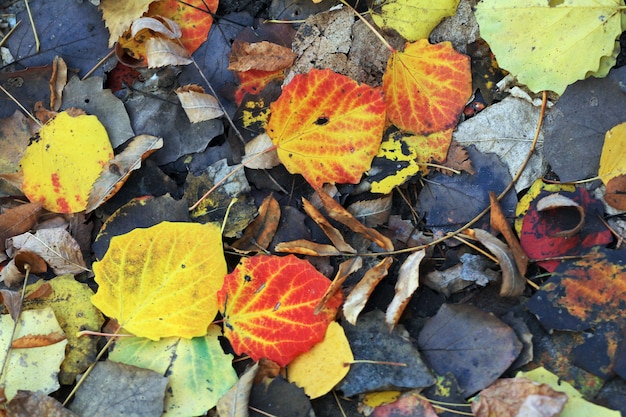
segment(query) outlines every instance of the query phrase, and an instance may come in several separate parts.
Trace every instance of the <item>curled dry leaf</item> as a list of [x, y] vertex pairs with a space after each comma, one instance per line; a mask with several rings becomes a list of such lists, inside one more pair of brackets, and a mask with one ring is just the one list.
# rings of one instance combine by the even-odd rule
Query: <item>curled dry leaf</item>
[[577, 225], [568, 230], [563, 230], [553, 234], [551, 237], [570, 237], [578, 233], [583, 227], [585, 223], [585, 211], [583, 207], [575, 201], [563, 195], [557, 193], [544, 197], [537, 201], [537, 211], [544, 211], [568, 208], [575, 208], [578, 212], [580, 216], [580, 219]]
[[236, 40], [232, 46], [232, 53], [230, 57], [228, 69], [234, 71], [238, 71], [242, 72], [252, 70], [274, 71], [284, 69], [290, 67], [297, 56], [290, 48], [266, 41], [251, 43], [239, 41]]
[[276, 148], [271, 139], [267, 133], [261, 133], [245, 145], [245, 154], [242, 161], [242, 164], [251, 169], [270, 169], [280, 164], [280, 160], [277, 153]]
[[216, 119], [224, 114], [218, 100], [212, 95], [205, 93], [204, 89], [197, 85], [187, 85], [177, 89], [175, 91], [184, 110], [191, 123], [196, 123], [208, 120]]
[[353, 325], [355, 325], [358, 317], [378, 283], [387, 275], [389, 268], [393, 262], [393, 257], [387, 257], [371, 269], [367, 271], [359, 283], [355, 286], [347, 297], [343, 306], [343, 312], [347, 321]]
[[398, 275], [398, 279], [395, 286], [395, 294], [386, 311], [385, 318], [386, 323], [393, 329], [397, 324], [402, 314], [413, 294], [419, 286], [419, 267], [426, 254], [425, 248], [410, 255], [401, 266]]
[[392, 202], [392, 194], [390, 193], [379, 198], [371, 200], [364, 200], [358, 201], [350, 205], [347, 209], [356, 218], [368, 227], [375, 227], [388, 221], [391, 212]]
[[160, 38], [149, 38], [146, 43], [146, 57], [149, 68], [158, 68], [170, 65], [187, 65], [192, 62], [186, 49], [172, 40]]
[[55, 111], [59, 110], [62, 104], [62, 98], [63, 90], [67, 82], [67, 65], [61, 57], [56, 56], [53, 61], [53, 70], [50, 81], [50, 108]]
[[620, 175], [609, 180], [607, 184], [604, 198], [607, 204], [614, 208], [618, 210], [626, 210], [626, 175]]
[[163, 17], [153, 18], [155, 17], [143, 17], [134, 21], [131, 27], [131, 34], [134, 38], [141, 30], [146, 29], [159, 34], [169, 39], [176, 39], [181, 37], [182, 33], [179, 25], [170, 19]]
[[481, 229], [470, 229], [466, 231], [467, 235], [477, 240], [482, 244], [498, 259], [502, 272], [502, 282], [500, 292], [500, 297], [516, 297], [522, 294], [524, 290], [526, 281], [524, 277], [520, 274], [515, 261], [513, 255], [507, 245], [489, 233]]
[[11, 344], [11, 348], [16, 349], [22, 349], [43, 347], [52, 345], [64, 340], [66, 340], [66, 336], [62, 333], [58, 332], [53, 332], [48, 334], [34, 335], [30, 334], [14, 339]]
[[337, 249], [342, 252], [355, 254], [357, 251], [345, 241], [340, 231], [330, 224], [330, 222], [323, 216], [321, 212], [314, 207], [306, 198], [302, 198], [303, 207], [305, 211], [316, 223]]
[[275, 252], [286, 253], [291, 253], [312, 256], [338, 256], [342, 254], [336, 247], [326, 244], [321, 244], [302, 239], [293, 241], [281, 242], [275, 246]]
[[362, 268], [362, 257], [356, 257], [341, 263], [334, 279], [331, 284], [315, 307], [314, 314], [319, 314], [324, 308], [327, 302], [333, 297], [335, 293], [341, 290], [341, 286], [346, 279], [353, 273]]
[[38, 255], [32, 252], [28, 251], [19, 251], [15, 256], [13, 260], [18, 270], [23, 274], [25, 274], [27, 270], [31, 273], [37, 274], [46, 272], [47, 268], [47, 265], [44, 259]]
[[508, 245], [512, 252], [519, 271], [522, 276], [526, 275], [528, 261], [528, 257], [522, 248], [509, 223], [500, 205], [494, 192], [489, 192], [491, 209], [490, 225], [492, 227], [503, 235]]
[[246, 253], [253, 252], [257, 252], [261, 250], [266, 250], [272, 241], [278, 227], [281, 215], [281, 210], [278, 202], [272, 195], [268, 195], [264, 200], [259, 208], [257, 216], [251, 224], [246, 228], [243, 236], [230, 246], [238, 251]]

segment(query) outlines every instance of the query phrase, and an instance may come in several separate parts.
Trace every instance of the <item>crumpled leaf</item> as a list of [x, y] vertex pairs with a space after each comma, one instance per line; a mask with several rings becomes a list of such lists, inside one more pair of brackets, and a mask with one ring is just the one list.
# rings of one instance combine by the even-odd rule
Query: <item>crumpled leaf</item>
[[195, 123], [220, 117], [224, 114], [216, 98], [210, 94], [206, 94], [204, 90], [201, 86], [193, 85], [185, 85], [187, 86], [180, 87], [175, 91], [191, 123]]
[[404, 51], [393, 53], [388, 62], [383, 79], [383, 87], [389, 120], [402, 130], [416, 134], [424, 135], [453, 128], [457, 123], [466, 103], [473, 93], [471, 83], [470, 60], [467, 56], [457, 53], [447, 41], [432, 46], [425, 38], [406, 45]]
[[419, 334], [418, 345], [425, 360], [439, 376], [449, 372], [454, 375], [465, 395], [469, 396], [483, 389], [495, 381], [513, 362], [521, 351], [522, 345], [511, 328], [494, 316], [468, 304], [443, 304], [436, 315], [428, 320]]
[[313, 312], [316, 305], [330, 284], [330, 280], [317, 271], [311, 264], [292, 255], [283, 257], [264, 255], [258, 255], [248, 258], [243, 258], [233, 272], [225, 277], [223, 286], [218, 292], [217, 298], [224, 320], [224, 335], [228, 338], [237, 354], [247, 353], [254, 361], [264, 357], [285, 366], [297, 355], [310, 349], [312, 345], [322, 340], [329, 324], [334, 318], [338, 307], [342, 300], [341, 294], [336, 294], [321, 313], [316, 316]]
[[[9, 354], [4, 372], [1, 376], [0, 382], [4, 387], [4, 394], [9, 401], [16, 395], [18, 390], [30, 390], [48, 393], [56, 391], [59, 387], [58, 375], [59, 367], [65, 356], [65, 348], [68, 342], [64, 339], [52, 344], [47, 344], [41, 347], [35, 347], [20, 349], [8, 349], [12, 342], [10, 339], [14, 325], [14, 321], [9, 314], [0, 315], [0, 350]], [[47, 308], [37, 310], [23, 311], [20, 317], [13, 340], [26, 336], [45, 336], [53, 334], [63, 335], [63, 331], [59, 325], [52, 310]]]
[[41, 229], [33, 234], [29, 232], [14, 237], [7, 240], [10, 254], [20, 250], [25, 250], [30, 251], [42, 257], [57, 275], [68, 274], [77, 274], [88, 270], [82, 255], [79, 245], [64, 227], [59, 228]]
[[29, 144], [20, 163], [24, 173], [23, 192], [32, 202], [41, 202], [44, 208], [50, 211], [62, 213], [74, 213], [85, 210], [90, 189], [100, 173], [104, 164], [113, 157], [113, 151], [105, 129], [95, 116], [81, 115], [73, 117], [66, 112], [62, 112], [42, 127]]
[[101, 173], [94, 183], [87, 202], [86, 211], [88, 213], [94, 210], [114, 195], [122, 186], [132, 172], [140, 168], [142, 161], [158, 149], [162, 148], [163, 144], [163, 139], [148, 135], [138, 135], [131, 140], [126, 148], [106, 164]]
[[323, 340], [315, 345], [308, 351], [296, 357], [288, 366], [288, 380], [303, 388], [306, 394], [312, 399], [320, 397], [331, 391], [345, 376], [350, 368], [350, 364], [354, 359], [351, 349], [342, 327], [336, 322], [331, 322], [327, 329]]
[[74, 399], [68, 408], [80, 416], [97, 415], [104, 410], [110, 415], [131, 415], [141, 417], [157, 417], [163, 415], [163, 401], [168, 378], [153, 371], [110, 361], [96, 363], [94, 368], [77, 391]]
[[[99, 332], [104, 323], [104, 319], [101, 313], [91, 302], [90, 298], [94, 293], [87, 285], [76, 281], [72, 275], [62, 275], [46, 281], [41, 280], [28, 286], [26, 291], [28, 298], [24, 304], [24, 310], [37, 309], [44, 307], [51, 307], [61, 327], [67, 336], [68, 344], [65, 358], [61, 366], [59, 377], [60, 382], [65, 385], [70, 385], [75, 382], [77, 375], [83, 373], [95, 360], [98, 351], [97, 344], [99, 339], [92, 337], [80, 337], [77, 333], [84, 330]], [[51, 292], [39, 297], [33, 297], [43, 286], [50, 286]]]
[[232, 46], [232, 52], [229, 63], [228, 69], [235, 71], [243, 72], [253, 70], [271, 71], [282, 70], [292, 65], [297, 55], [293, 53], [290, 48], [266, 41], [251, 43], [236, 40]]
[[[598, 71], [602, 57], [610, 57], [614, 65], [615, 60], [612, 56], [616, 38], [621, 34], [621, 2], [617, 0], [564, 0], [555, 4], [541, 0], [522, 1], [498, 0], [488, 0], [480, 3], [476, 9], [476, 18], [479, 24], [482, 36], [489, 44], [497, 59], [500, 66], [513, 74], [532, 91], [551, 90], [561, 95], [569, 84], [586, 77], [588, 73]], [[567, 32], [567, 42], [563, 42], [561, 36]]]
[[385, 321], [392, 329], [396, 326], [413, 294], [419, 286], [419, 267], [426, 254], [425, 248], [410, 255], [402, 264], [398, 273], [398, 278], [395, 287], [395, 293], [393, 298], [387, 308], [385, 315]]
[[472, 412], [476, 417], [529, 415], [530, 416], [554, 417], [559, 416], [569, 398], [567, 394], [555, 390], [546, 384], [539, 384], [522, 377], [499, 379], [480, 392], [477, 400], [472, 402]]
[[460, 0], [449, 0], [434, 2], [427, 0], [375, 0], [370, 8], [370, 12], [374, 23], [384, 29], [394, 29], [409, 41], [415, 41], [419, 39], [428, 38], [430, 33], [441, 21], [445, 17], [454, 15]]
[[385, 122], [385, 106], [380, 91], [328, 70], [319, 70], [314, 69], [307, 74], [295, 76], [291, 82], [286, 86], [278, 100], [271, 104], [271, 116], [267, 128], [267, 132], [276, 146], [279, 158], [289, 172], [302, 174], [307, 181], [315, 187], [320, 187], [325, 183], [358, 183], [362, 175], [369, 167], [379, 147]]
[[215, 325], [210, 325], [205, 336], [190, 339], [178, 338], [165, 338], [158, 341], [152, 341], [142, 338], [120, 338], [109, 356], [110, 360], [151, 370], [168, 377], [164, 406], [166, 416], [182, 417], [202, 414], [216, 405], [220, 397], [228, 391], [237, 380], [237, 375], [232, 366], [232, 355], [224, 353], [218, 339], [222, 329]]
[[155, 340], [170, 336], [191, 337], [204, 335], [208, 326], [217, 314], [216, 292], [221, 287], [226, 270], [219, 226], [214, 224], [180, 223], [163, 222], [146, 229], [135, 229], [124, 235], [113, 237], [108, 250], [102, 260], [93, 264], [95, 279], [99, 286], [97, 293], [92, 297], [92, 301], [104, 314], [117, 320], [121, 327], [135, 335]]

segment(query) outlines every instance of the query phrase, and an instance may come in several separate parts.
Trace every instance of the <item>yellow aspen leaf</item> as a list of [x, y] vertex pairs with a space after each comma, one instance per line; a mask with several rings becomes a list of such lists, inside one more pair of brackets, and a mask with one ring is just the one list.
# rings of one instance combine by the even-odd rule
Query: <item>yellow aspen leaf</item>
[[428, 0], [375, 0], [370, 7], [370, 13], [374, 22], [380, 27], [384, 29], [393, 29], [409, 41], [415, 41], [419, 39], [428, 38], [431, 32], [445, 17], [454, 15], [459, 4], [459, 0], [442, 0], [435, 2]]
[[457, 123], [459, 117], [472, 94], [470, 58], [455, 51], [450, 42], [444, 42], [432, 45], [425, 38], [412, 43], [408, 43], [402, 52], [395, 51], [389, 59], [383, 79], [383, 85], [388, 117], [391, 122], [402, 130], [421, 135], [425, 135], [453, 128]]
[[347, 374], [351, 363], [354, 359], [348, 340], [342, 327], [336, 322], [331, 322], [322, 341], [314, 346], [308, 351], [296, 357], [288, 366], [288, 380], [303, 388], [306, 394], [312, 399], [318, 398], [332, 390]]
[[601, 154], [598, 174], [603, 183], [607, 185], [611, 179], [626, 174], [626, 123], [622, 123], [609, 130], [606, 134]]
[[142, 14], [148, 10], [149, 6], [154, 0], [136, 0], [132, 1], [122, 0], [101, 0], [99, 7], [103, 14], [103, 19], [107, 28], [109, 29], [110, 34], [108, 48], [112, 47], [117, 40], [130, 26], [135, 19], [139, 18]]
[[558, 2], [550, 2], [543, 0], [487, 0], [478, 4], [476, 14], [482, 36], [489, 44], [501, 67], [515, 75], [519, 81], [535, 92], [549, 90], [562, 94], [568, 85], [608, 66], [614, 66], [616, 55], [613, 57], [615, 41], [622, 31], [621, 18], [623, 2], [616, 0], [565, 0]]
[[32, 138], [21, 160], [20, 165], [24, 173], [23, 192], [32, 202], [41, 202], [45, 209], [59, 213], [73, 213], [85, 210], [90, 190], [101, 172], [103, 167], [113, 156], [113, 150], [106, 131], [95, 115], [83, 115], [73, 117], [66, 112], [61, 112], [42, 127], [38, 133]]
[[126, 234], [113, 237], [108, 250], [102, 260], [93, 264], [95, 279], [99, 286], [98, 291], [92, 298], [92, 303], [106, 315], [116, 319], [125, 330], [137, 336], [157, 340], [163, 337], [176, 336], [188, 338], [204, 335], [208, 326], [217, 314], [217, 291], [221, 288], [227, 271], [223, 251], [219, 226], [210, 224], [163, 222], [146, 229], [135, 229]]
[[385, 105], [380, 90], [356, 82], [348, 77], [326, 70], [313, 69], [309, 73], [296, 75], [284, 89], [280, 97], [270, 106], [271, 116], [267, 128], [267, 132], [276, 146], [279, 158], [289, 172], [301, 174], [313, 187], [320, 187], [325, 183], [358, 183], [363, 173], [368, 170], [380, 144], [385, 122]]

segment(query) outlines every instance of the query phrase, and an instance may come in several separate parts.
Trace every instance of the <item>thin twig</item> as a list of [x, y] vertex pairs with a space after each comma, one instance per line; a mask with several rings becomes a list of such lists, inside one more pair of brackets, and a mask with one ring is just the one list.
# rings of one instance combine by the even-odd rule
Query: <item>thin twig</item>
[[24, 267], [26, 269], [26, 273], [24, 278], [20, 301], [18, 308], [17, 314], [15, 314], [15, 318], [14, 323], [7, 347], [5, 356], [2, 363], [2, 367], [0, 371], [0, 379], [4, 374], [6, 366], [9, 361], [9, 357], [11, 352], [11, 347], [16, 331], [22, 311], [25, 292], [26, 287], [29, 276], [30, 268], [30, 264], [25, 264]]
[[34, 37], [36, 46], [36, 52], [39, 53], [40, 49], [40, 43], [37, 32], [32, 14], [30, 9], [28, 0], [24, 0], [27, 12], [33, 32]]
[[0, 39], [0, 47], [4, 45], [5, 42], [16, 29], [22, 21], [18, 21], [2, 39], [1, 41]]
[[115, 49], [112, 49], [107, 55], [95, 64], [93, 68], [88, 71], [83, 77], [81, 81], [87, 80], [86, 79], [90, 76], [102, 65], [115, 53]]
[[0, 86], [0, 90], [1, 90], [13, 101], [17, 104], [20, 109], [24, 112], [36, 123], [41, 127], [43, 126], [41, 122], [32, 115], [15, 97], [11, 94], [1, 85]]

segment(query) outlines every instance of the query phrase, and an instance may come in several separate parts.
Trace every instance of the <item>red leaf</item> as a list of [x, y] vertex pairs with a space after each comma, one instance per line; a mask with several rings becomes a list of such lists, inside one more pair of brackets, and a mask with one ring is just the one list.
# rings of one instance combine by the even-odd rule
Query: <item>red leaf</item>
[[261, 255], [242, 259], [234, 271], [226, 276], [223, 287], [217, 294], [224, 318], [224, 334], [228, 338], [237, 354], [247, 354], [255, 361], [265, 357], [285, 367], [295, 357], [323, 339], [327, 326], [335, 317], [336, 312], [342, 300], [341, 293], [332, 298], [318, 315], [314, 314], [315, 306], [332, 282], [316, 270], [311, 264], [292, 255], [284, 257]]

